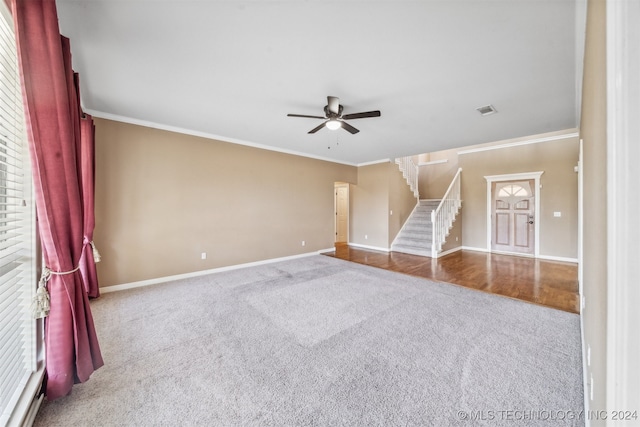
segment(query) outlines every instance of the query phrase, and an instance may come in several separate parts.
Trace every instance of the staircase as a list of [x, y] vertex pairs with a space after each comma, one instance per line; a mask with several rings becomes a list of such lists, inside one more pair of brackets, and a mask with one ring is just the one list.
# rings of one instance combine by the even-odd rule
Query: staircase
[[413, 162], [413, 158], [409, 156], [405, 157], [395, 159], [395, 163], [398, 164], [399, 168], [408, 184], [416, 199], [420, 198], [419, 197], [418, 184], [418, 166]]
[[402, 229], [394, 241], [391, 247], [392, 251], [424, 256], [432, 257], [432, 227], [431, 214], [439, 205], [442, 200], [420, 200], [409, 219], [405, 223]]
[[461, 169], [459, 169], [453, 179], [442, 200], [421, 200], [398, 234], [391, 247], [392, 251], [437, 258], [442, 251], [442, 247], [461, 207], [462, 202], [460, 196], [460, 181]]

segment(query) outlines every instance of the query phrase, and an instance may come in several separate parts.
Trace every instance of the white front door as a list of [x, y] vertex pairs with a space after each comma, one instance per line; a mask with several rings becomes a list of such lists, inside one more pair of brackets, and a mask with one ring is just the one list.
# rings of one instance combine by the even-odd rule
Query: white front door
[[534, 179], [528, 180], [492, 182], [492, 230], [491, 249], [495, 251], [534, 255], [535, 251], [535, 190]]

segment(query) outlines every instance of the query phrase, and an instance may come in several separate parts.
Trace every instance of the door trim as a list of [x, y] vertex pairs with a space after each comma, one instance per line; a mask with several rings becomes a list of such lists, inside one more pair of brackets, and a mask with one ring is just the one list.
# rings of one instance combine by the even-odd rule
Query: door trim
[[[492, 232], [492, 220], [491, 215], [492, 209], [492, 191], [491, 187], [494, 182], [534, 179], [535, 194], [534, 241], [534, 257], [538, 258], [540, 249], [539, 240], [540, 196], [540, 178], [544, 171], [537, 171], [535, 172], [530, 172], [510, 174], [484, 176], [487, 182], [487, 211], [486, 216], [487, 222], [486, 245], [488, 252], [492, 252], [491, 242]], [[521, 255], [523, 254], [513, 253], [515, 255]]]
[[[640, 131], [636, 119], [640, 111], [640, 100], [638, 96], [640, 61], [638, 53], [640, 45], [640, 29], [637, 24], [640, 13], [640, 5], [636, 2], [607, 1], [606, 8], [607, 97], [606, 101], [607, 149], [607, 242], [607, 278], [607, 284], [590, 284], [591, 295], [596, 295], [601, 288], [605, 287], [607, 312], [603, 315], [589, 312], [588, 318], [583, 314], [584, 322], [589, 324], [591, 345], [606, 345], [606, 359], [592, 362], [590, 372], [597, 371], [597, 379], [606, 378], [606, 382], [597, 386], [605, 388], [607, 410], [635, 403], [640, 392], [640, 385], [637, 380], [640, 376], [640, 368], [636, 362], [640, 351], [637, 329], [631, 325], [638, 324], [640, 313], [637, 309], [640, 299], [637, 284], [637, 260], [640, 255], [640, 249], [638, 245], [637, 210], [640, 205], [640, 197], [636, 189], [640, 171], [636, 164], [639, 151], [637, 143], [640, 137]], [[606, 321], [606, 335], [601, 335], [593, 322]], [[592, 301], [585, 311], [596, 305]], [[598, 371], [603, 368], [607, 368], [604, 375]]]

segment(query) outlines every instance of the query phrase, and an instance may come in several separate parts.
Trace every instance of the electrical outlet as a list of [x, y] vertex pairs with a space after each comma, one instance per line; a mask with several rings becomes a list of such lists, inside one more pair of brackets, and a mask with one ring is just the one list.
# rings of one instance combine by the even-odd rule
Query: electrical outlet
[[303, 240], [301, 243], [302, 246], [305, 246], [306, 242]]
[[458, 242], [459, 238], [460, 237], [456, 236], [456, 242]]
[[367, 235], [364, 236], [366, 241], [368, 239], [368, 235]]
[[390, 211], [390, 216], [394, 215], [393, 214], [393, 212], [391, 209]]
[[561, 217], [562, 215], [562, 213], [558, 211], [555, 211], [554, 213], [554, 217]]
[[207, 254], [206, 252], [202, 252], [201, 254], [201, 258], [202, 260], [206, 260], [207, 258]]

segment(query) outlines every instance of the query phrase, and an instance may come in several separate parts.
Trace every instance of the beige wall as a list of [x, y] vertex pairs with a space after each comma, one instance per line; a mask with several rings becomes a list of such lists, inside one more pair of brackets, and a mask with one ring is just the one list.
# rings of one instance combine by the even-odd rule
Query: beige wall
[[389, 199], [388, 194], [389, 188], [388, 173], [388, 162], [359, 167], [357, 174], [357, 185], [351, 186], [350, 197], [350, 232], [349, 243], [353, 243], [383, 248], [388, 248], [388, 207]]
[[351, 186], [351, 219], [351, 225], [349, 242], [384, 249], [388, 249], [415, 206], [417, 201], [403, 177], [396, 164], [388, 162], [358, 167], [358, 174], [357, 185]]
[[458, 169], [458, 157], [457, 153], [460, 149], [452, 149], [427, 154], [426, 156], [422, 158], [422, 162], [432, 162], [446, 159], [447, 163], [440, 163], [424, 165], [419, 165], [419, 176], [418, 174], [420, 199], [441, 199], [448, 188]]
[[[541, 209], [539, 214], [540, 240], [540, 255], [577, 259], [578, 197], [578, 177], [573, 168], [577, 165], [579, 152], [578, 138], [572, 138], [459, 155], [459, 165], [463, 169], [461, 189], [464, 209], [463, 224], [464, 246], [487, 249], [487, 182], [484, 176], [543, 171], [541, 178], [542, 188], [538, 190]], [[552, 216], [556, 210], [563, 215], [559, 218]]]
[[[102, 254], [102, 262], [97, 265], [101, 287], [310, 252], [333, 247], [334, 241], [334, 181], [356, 183], [357, 171], [355, 167], [290, 155], [102, 119], [96, 119], [96, 225], [95, 240]], [[201, 260], [201, 252], [207, 252], [207, 260]]]
[[[606, 163], [607, 159], [606, 104], [607, 95], [606, 86], [606, 5], [604, 0], [588, 0], [587, 26], [582, 99], [582, 111], [580, 135], [583, 140], [583, 275], [582, 291], [585, 301], [585, 307], [582, 311], [585, 353], [588, 347], [591, 351], [591, 365], [587, 367], [587, 379], [593, 377], [594, 386], [593, 399], [590, 403], [590, 410], [603, 410], [607, 408], [606, 402], [607, 288], [607, 191], [607, 176]], [[604, 422], [592, 421], [593, 426], [606, 424]]]
[[[462, 188], [463, 208], [443, 249], [447, 250], [459, 246], [455, 241], [456, 234], [464, 247], [487, 249], [486, 181], [483, 176], [528, 172], [545, 171], [540, 181], [544, 188], [538, 191], [541, 196], [540, 229], [540, 255], [577, 259], [578, 204], [577, 175], [574, 170], [578, 160], [578, 138], [564, 139], [525, 145], [507, 146], [533, 140], [559, 137], [575, 131], [571, 130], [519, 138], [424, 154], [417, 156], [421, 162], [447, 161], [443, 163], [423, 165], [419, 167], [419, 186], [421, 199], [441, 199], [459, 167], [463, 168], [462, 177]], [[458, 152], [494, 146], [502, 146], [492, 150], [458, 154]], [[552, 217], [554, 210], [563, 213], [561, 218]]]

